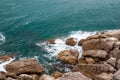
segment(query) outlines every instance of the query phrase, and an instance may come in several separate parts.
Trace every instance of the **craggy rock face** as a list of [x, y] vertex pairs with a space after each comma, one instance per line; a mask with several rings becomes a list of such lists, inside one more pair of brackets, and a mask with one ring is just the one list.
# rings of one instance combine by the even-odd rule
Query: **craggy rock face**
[[59, 53], [57, 57], [58, 57], [58, 59], [68, 64], [75, 64], [77, 61], [79, 55], [78, 51], [74, 50], [66, 50], [62, 51]]
[[49, 75], [45, 75], [45, 74], [41, 76], [39, 80], [55, 80], [55, 78]]
[[35, 73], [39, 74], [43, 72], [44, 70], [42, 66], [36, 61], [38, 60], [32, 59], [24, 59], [26, 60], [21, 60], [15, 61], [11, 63], [6, 65], [6, 70], [9, 72], [17, 74], [31, 73], [33, 74]]
[[106, 58], [108, 53], [106, 51], [102, 50], [87, 50], [89, 51], [84, 51], [82, 55], [84, 56], [82, 57], [90, 57], [88, 56], [95, 58], [95, 57], [105, 59]]
[[101, 73], [106, 72], [106, 73], [109, 72], [113, 73], [115, 70], [113, 67], [107, 64], [78, 64], [80, 65], [76, 65], [73, 69], [73, 71], [76, 71], [74, 72], [79, 71], [82, 73], [86, 76], [92, 78], [94, 78], [96, 74], [97, 75]]
[[71, 46], [75, 46], [77, 42], [77, 40], [73, 38], [69, 38], [66, 40], [66, 44]]
[[65, 73], [62, 77], [57, 79], [58, 80], [93, 80], [83, 75], [82, 73], [78, 72], [68, 72], [70, 73]]

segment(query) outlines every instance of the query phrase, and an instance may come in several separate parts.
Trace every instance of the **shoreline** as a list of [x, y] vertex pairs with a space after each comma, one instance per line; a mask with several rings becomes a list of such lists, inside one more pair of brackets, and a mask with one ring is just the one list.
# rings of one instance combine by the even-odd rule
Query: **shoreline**
[[[0, 79], [7, 80], [70, 80], [68, 79], [77, 80], [118, 80], [120, 79], [119, 74], [120, 76], [120, 30], [113, 30], [115, 31], [104, 32], [100, 32], [93, 35], [91, 35], [83, 39], [81, 39], [78, 43], [75, 38], [71, 37], [67, 39], [66, 40], [64, 43], [69, 46], [74, 47], [75, 45], [82, 46], [82, 56], [80, 59], [79, 56], [80, 55], [78, 51], [74, 49], [66, 50], [61, 50], [56, 56], [56, 58], [61, 62], [65, 64], [63, 64], [61, 65], [67, 64], [71, 66], [71, 71], [67, 72], [55, 71], [50, 75], [44, 73], [46, 69], [36, 60], [34, 59], [26, 59], [14, 61], [10, 63], [5, 66], [6, 72], [0, 72]], [[4, 62], [5, 61], [9, 61], [11, 57], [10, 55], [6, 56], [2, 55], [4, 56], [0, 56], [0, 60]], [[55, 39], [49, 41], [48, 40], [49, 44], [55, 45], [56, 44]], [[60, 65], [58, 65], [58, 68], [61, 68]], [[74, 76], [76, 77], [71, 77]], [[62, 63], [58, 63], [60, 64]]]

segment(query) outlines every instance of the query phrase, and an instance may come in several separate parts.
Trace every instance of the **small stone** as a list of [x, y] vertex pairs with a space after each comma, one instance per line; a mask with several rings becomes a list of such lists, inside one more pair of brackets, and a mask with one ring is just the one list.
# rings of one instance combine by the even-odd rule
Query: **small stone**
[[94, 64], [95, 62], [95, 60], [94, 59], [90, 57], [86, 57], [85, 59], [88, 65], [89, 64]]
[[52, 72], [52, 76], [56, 78], [56, 79], [62, 76], [64, 74], [61, 72], [57, 71], [53, 73]]

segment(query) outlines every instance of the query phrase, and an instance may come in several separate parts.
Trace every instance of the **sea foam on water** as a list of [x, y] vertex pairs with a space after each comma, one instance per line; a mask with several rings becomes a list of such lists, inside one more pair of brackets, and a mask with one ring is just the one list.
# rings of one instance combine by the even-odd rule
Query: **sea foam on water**
[[[79, 44], [78, 43], [81, 39], [85, 39], [87, 37], [96, 33], [96, 31], [92, 32], [78, 31], [72, 31], [69, 35], [64, 37], [59, 38], [58, 37], [55, 41], [56, 44], [49, 44], [48, 41], [37, 43], [35, 44], [37, 45], [44, 49], [44, 50], [48, 52], [46, 53], [49, 53], [49, 57], [51, 59], [50, 57], [57, 56], [58, 53], [63, 50], [68, 50], [73, 49], [78, 50], [78, 51], [81, 57], [82, 51], [82, 47], [77, 45]], [[77, 43], [75, 46], [70, 46], [65, 44], [67, 38], [68, 39], [69, 38], [76, 38], [74, 39], [78, 42]]]

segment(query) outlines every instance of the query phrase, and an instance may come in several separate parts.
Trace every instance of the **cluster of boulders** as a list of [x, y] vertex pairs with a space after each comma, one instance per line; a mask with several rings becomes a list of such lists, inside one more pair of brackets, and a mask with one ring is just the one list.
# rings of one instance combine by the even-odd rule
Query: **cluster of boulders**
[[[70, 72], [62, 72], [56, 71], [54, 72], [50, 75], [48, 75], [44, 73], [45, 69], [42, 66], [37, 60], [33, 59], [27, 59], [14, 61], [6, 65], [5, 70], [6, 68], [6, 72], [0, 72], [0, 80], [120, 80], [120, 30], [116, 30], [118, 31], [104, 32], [98, 33], [94, 35], [90, 36], [85, 39], [83, 39], [78, 42], [77, 43], [76, 39], [72, 38], [67, 39], [65, 43], [70, 46], [74, 46], [77, 45], [82, 46], [83, 50], [82, 56], [83, 57], [79, 58], [79, 52], [76, 50], [64, 50], [59, 53], [58, 53], [57, 57], [58, 59], [66, 64], [69, 64], [73, 66], [73, 67]], [[5, 57], [0, 57], [0, 61], [2, 60], [4, 61], [9, 60], [11, 56], [3, 56]], [[51, 44], [55, 44], [55, 40], [51, 40], [50, 43]], [[6, 60], [3, 60], [4, 59]]]
[[[78, 58], [79, 54], [78, 54], [77, 50], [65, 50], [60, 52], [57, 57], [59, 57], [57, 58], [65, 63], [73, 65], [74, 64], [72, 71], [75, 72], [79, 71], [81, 73], [85, 76], [92, 79], [93, 80], [120, 80], [120, 30], [116, 30], [118, 31], [104, 32], [98, 33], [94, 35], [90, 36], [85, 39], [80, 40], [78, 43], [79, 46], [82, 46], [83, 50], [82, 56], [79, 60]], [[82, 79], [78, 79], [76, 80], [80, 80]], [[71, 46], [73, 46], [72, 44]]]

